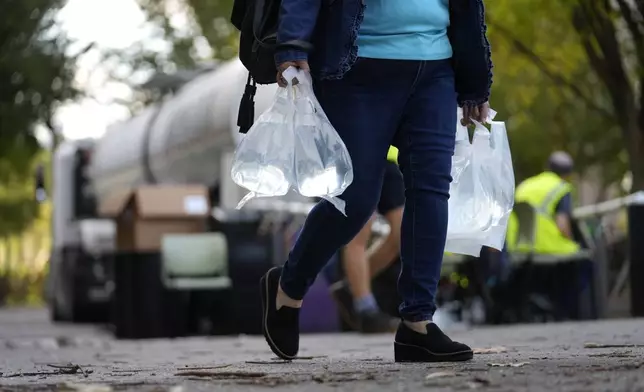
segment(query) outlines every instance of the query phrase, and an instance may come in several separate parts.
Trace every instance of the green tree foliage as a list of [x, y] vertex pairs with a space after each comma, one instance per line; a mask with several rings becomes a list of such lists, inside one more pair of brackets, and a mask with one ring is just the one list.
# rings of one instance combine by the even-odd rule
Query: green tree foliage
[[[227, 60], [236, 56], [237, 52], [238, 36], [237, 32], [228, 21], [234, 0], [137, 0], [139, 4], [147, 13], [150, 20], [163, 28], [166, 37], [173, 47], [172, 59], [179, 68], [188, 68], [194, 64], [193, 60], [199, 56], [198, 51], [208, 46], [211, 52], [210, 57], [220, 60]], [[182, 18], [177, 18], [177, 13], [181, 14]], [[172, 21], [175, 17], [179, 21]]]
[[238, 33], [234, 27], [229, 22], [230, 15], [234, 1], [232, 0], [186, 0], [191, 7], [203, 35], [213, 49], [216, 58], [224, 60], [231, 59], [237, 55], [238, 41]]
[[4, 236], [24, 229], [36, 215], [38, 210], [34, 200], [33, 179], [34, 158], [40, 149], [34, 134], [35, 126], [41, 125], [49, 129], [55, 137], [59, 137], [52, 123], [53, 114], [62, 102], [73, 98], [77, 93], [72, 84], [74, 76], [74, 61], [68, 56], [67, 49], [70, 43], [55, 27], [53, 15], [63, 4], [64, 0], [3, 0], [0, 5], [0, 236]]
[[[5, 222], [0, 222], [0, 307], [4, 304], [37, 305], [42, 304], [42, 296], [50, 251], [52, 246], [51, 225], [52, 207], [49, 201], [37, 206], [31, 200], [33, 193], [33, 187], [23, 183], [23, 188], [12, 192], [9, 196], [19, 201], [17, 205], [21, 208], [33, 208], [33, 215], [38, 212], [37, 216], [34, 220], [15, 216]], [[50, 167], [51, 155], [49, 151], [42, 151], [33, 159], [43, 163], [45, 167]], [[8, 195], [3, 194], [0, 199], [6, 201], [3, 205], [10, 214], [21, 214], [20, 210], [12, 209], [7, 206]], [[51, 173], [49, 169], [45, 174], [45, 180], [49, 188], [51, 184]], [[29, 202], [25, 203], [28, 198]]]
[[497, 67], [497, 84], [494, 99], [503, 99], [505, 109], [518, 121], [511, 126], [518, 134], [512, 139], [520, 169], [528, 171], [549, 152], [551, 146], [570, 150], [583, 168], [600, 165], [606, 185], [618, 181], [629, 168], [634, 175], [633, 189], [644, 189], [644, 113], [642, 109], [642, 96], [636, 87], [644, 81], [644, 42], [641, 37], [644, 32], [643, 6], [641, 1], [574, 0], [561, 2], [546, 2], [534, 0], [498, 0], [488, 5], [491, 33]]
[[[103, 67], [112, 68], [111, 76], [112, 80], [121, 82], [133, 89], [132, 99], [127, 102], [114, 102], [127, 106], [133, 115], [150, 103], [160, 100], [166, 93], [171, 93], [180, 85], [182, 80], [194, 76], [193, 72], [199, 72], [211, 68], [217, 61], [228, 60], [237, 55], [238, 35], [228, 20], [233, 0], [135, 0], [146, 15], [147, 22], [156, 27], [155, 39], [160, 39], [166, 43], [168, 50], [148, 47], [143, 43], [135, 43], [126, 50], [112, 50], [103, 52]], [[123, 73], [123, 64], [127, 64], [128, 72]]]

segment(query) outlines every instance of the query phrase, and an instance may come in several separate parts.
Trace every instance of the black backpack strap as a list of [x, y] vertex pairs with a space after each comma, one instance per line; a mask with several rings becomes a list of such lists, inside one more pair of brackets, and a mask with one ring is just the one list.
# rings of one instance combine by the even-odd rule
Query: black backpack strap
[[231, 18], [230, 20], [234, 27], [236, 27], [240, 32], [242, 29], [243, 21], [248, 10], [249, 5], [247, 0], [234, 0], [233, 4], [233, 8], [231, 14]]
[[239, 127], [239, 132], [245, 135], [252, 126], [254, 122], [254, 117], [255, 113], [254, 108], [254, 97], [256, 93], [256, 83], [252, 78], [250, 72], [249, 73], [244, 93], [241, 99], [238, 115], [237, 124]]
[[263, 30], [263, 26], [266, 21], [265, 18], [265, 14], [266, 0], [254, 0], [253, 19], [253, 23], [252, 28], [255, 41], [261, 42], [261, 38], [262, 38], [261, 34]]

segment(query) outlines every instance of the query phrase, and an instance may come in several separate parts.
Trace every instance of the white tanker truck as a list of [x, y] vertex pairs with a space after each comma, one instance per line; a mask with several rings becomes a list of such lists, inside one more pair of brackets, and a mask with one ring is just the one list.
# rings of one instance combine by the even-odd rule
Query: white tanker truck
[[[235, 147], [242, 136], [238, 131], [237, 122], [239, 103], [246, 84], [247, 71], [237, 59], [201, 74], [184, 85], [171, 97], [147, 107], [139, 114], [126, 121], [109, 126], [104, 136], [97, 140], [67, 141], [61, 144], [54, 155], [54, 176], [55, 188], [53, 194], [54, 211], [53, 224], [54, 248], [52, 252], [47, 294], [53, 319], [73, 321], [91, 320], [98, 313], [105, 313], [111, 288], [105, 272], [103, 255], [113, 252], [115, 232], [113, 221], [98, 218], [95, 207], [114, 195], [147, 184], [200, 184], [211, 188], [211, 206], [232, 210], [246, 192], [230, 180], [230, 164]], [[256, 117], [270, 105], [277, 85], [258, 86], [255, 98], [255, 113]], [[288, 195], [287, 200], [305, 201], [295, 195]]]
[[[213, 71], [201, 75], [186, 84], [170, 99], [148, 107], [128, 121], [110, 126], [104, 136], [98, 140], [93, 152], [90, 167], [90, 176], [98, 204], [113, 194], [141, 184], [199, 184], [222, 187], [231, 177], [224, 167], [227, 155], [231, 153], [242, 136], [238, 131], [237, 118], [240, 99], [243, 93], [247, 76], [247, 72], [240, 62], [236, 60], [224, 64]], [[256, 97], [256, 114], [260, 113], [269, 106], [277, 85], [258, 86]]]

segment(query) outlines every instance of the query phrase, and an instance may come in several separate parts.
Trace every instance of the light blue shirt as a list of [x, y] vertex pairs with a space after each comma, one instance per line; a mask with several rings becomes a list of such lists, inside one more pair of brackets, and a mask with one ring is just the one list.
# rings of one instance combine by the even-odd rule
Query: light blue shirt
[[359, 57], [399, 60], [440, 60], [452, 57], [452, 48], [447, 34], [450, 18], [448, 5], [450, 0], [364, 0], [366, 4], [364, 19], [360, 28], [357, 40]]

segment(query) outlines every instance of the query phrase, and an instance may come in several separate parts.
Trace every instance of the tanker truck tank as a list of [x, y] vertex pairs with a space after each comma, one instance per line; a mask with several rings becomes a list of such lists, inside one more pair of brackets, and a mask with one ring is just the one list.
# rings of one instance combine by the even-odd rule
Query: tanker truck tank
[[[185, 85], [173, 96], [165, 101], [148, 107], [136, 116], [126, 121], [110, 126], [104, 136], [98, 140], [93, 154], [90, 172], [98, 202], [107, 199], [110, 195], [128, 190], [135, 186], [149, 183], [200, 184], [212, 186], [221, 182], [221, 172], [222, 154], [233, 150], [242, 136], [238, 133], [237, 116], [240, 101], [249, 74], [237, 58], [222, 65], [213, 71], [202, 74]], [[271, 103], [277, 85], [260, 85], [257, 90], [255, 101], [255, 117], [259, 116]]]

